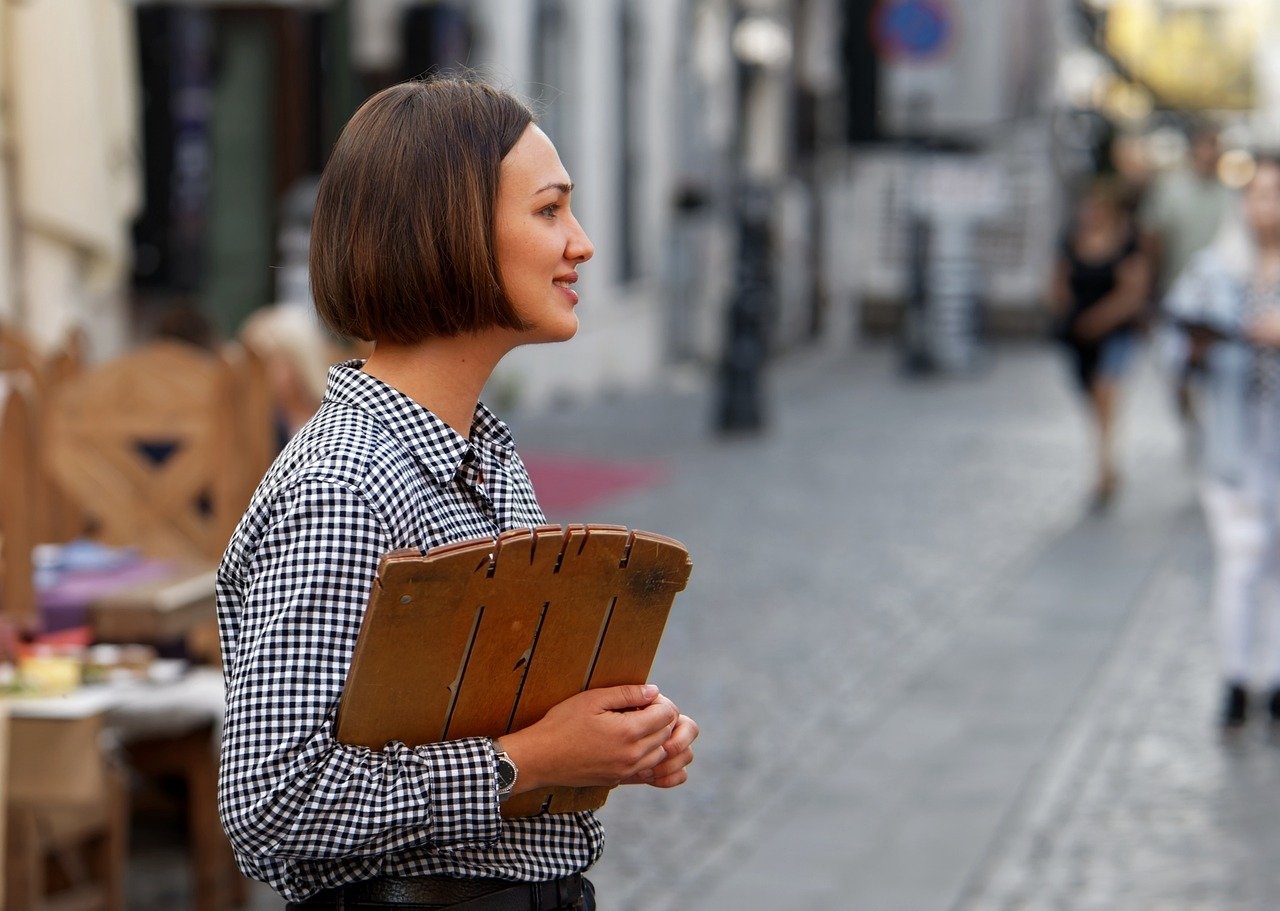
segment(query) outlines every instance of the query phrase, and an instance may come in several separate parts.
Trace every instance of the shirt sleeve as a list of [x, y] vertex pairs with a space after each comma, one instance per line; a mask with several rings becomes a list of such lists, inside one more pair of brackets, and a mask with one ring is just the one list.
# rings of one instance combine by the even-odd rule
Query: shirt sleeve
[[379, 560], [392, 546], [391, 537], [360, 493], [339, 482], [310, 480], [299, 483], [279, 501], [260, 541], [240, 562], [240, 578], [223, 579], [221, 598], [238, 616], [238, 634], [227, 665], [227, 701], [219, 789], [220, 808], [227, 833], [239, 851], [250, 856], [313, 859], [381, 855], [417, 845], [443, 850], [495, 842], [501, 831], [493, 748], [487, 739], [473, 738], [410, 748], [394, 741], [379, 751], [337, 743], [333, 731], [336, 709]]

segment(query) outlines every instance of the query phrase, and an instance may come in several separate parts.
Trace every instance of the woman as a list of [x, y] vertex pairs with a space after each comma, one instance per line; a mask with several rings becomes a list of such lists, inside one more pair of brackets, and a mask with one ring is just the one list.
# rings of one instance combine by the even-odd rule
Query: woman
[[1221, 723], [1227, 731], [1241, 728], [1248, 718], [1249, 686], [1258, 661], [1265, 676], [1270, 721], [1280, 724], [1280, 615], [1273, 615], [1262, 640], [1255, 635], [1263, 603], [1276, 610], [1280, 583], [1280, 159], [1263, 158], [1242, 196], [1243, 225], [1227, 225], [1213, 245], [1194, 258], [1170, 291], [1165, 305], [1169, 314], [1191, 338], [1188, 355], [1203, 359], [1205, 366], [1202, 456], [1205, 474], [1201, 498], [1216, 556], [1213, 599], [1225, 686]]
[[1131, 361], [1150, 286], [1150, 270], [1146, 255], [1140, 250], [1136, 228], [1120, 185], [1101, 178], [1089, 186], [1080, 201], [1057, 258], [1049, 302], [1058, 336], [1072, 356], [1074, 375], [1088, 402], [1097, 438], [1096, 480], [1092, 500], [1094, 508], [1104, 508], [1111, 502], [1119, 480], [1113, 451], [1119, 387]]
[[570, 209], [573, 185], [550, 142], [516, 98], [481, 84], [440, 79], [394, 86], [372, 97], [356, 112], [339, 139], [320, 182], [312, 227], [311, 280], [318, 313], [335, 332], [375, 343], [369, 359], [334, 366], [320, 411], [290, 441], [262, 482], [218, 569], [218, 609], [228, 695], [219, 793], [222, 818], [243, 871], [274, 886], [296, 908], [346, 907], [594, 908], [590, 884], [580, 877], [602, 851], [602, 828], [589, 812], [502, 820], [500, 800], [539, 786], [644, 783], [665, 788], [684, 782], [697, 726], [651, 685], [594, 690], [569, 698], [535, 724], [497, 739], [472, 738], [412, 748], [393, 742], [377, 753], [334, 741], [334, 714], [379, 558], [396, 547], [431, 547], [545, 521], [507, 428], [477, 400], [498, 360], [519, 344], [568, 340], [577, 332], [577, 271], [594, 249]]

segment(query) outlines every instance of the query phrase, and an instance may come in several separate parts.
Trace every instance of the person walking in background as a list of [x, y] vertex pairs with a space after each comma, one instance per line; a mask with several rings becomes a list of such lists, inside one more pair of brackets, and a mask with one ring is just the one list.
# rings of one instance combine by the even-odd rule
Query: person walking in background
[[1056, 336], [1067, 348], [1078, 387], [1086, 397], [1096, 439], [1096, 480], [1090, 504], [1095, 510], [1107, 507], [1115, 494], [1119, 480], [1114, 450], [1117, 409], [1121, 383], [1132, 360], [1149, 295], [1150, 270], [1124, 190], [1116, 180], [1096, 177], [1081, 195], [1059, 248], [1048, 304], [1055, 323]]
[[[1166, 297], [1166, 312], [1188, 339], [1187, 354], [1205, 365], [1201, 499], [1213, 545], [1215, 568], [1212, 599], [1220, 643], [1225, 692], [1220, 723], [1228, 732], [1244, 726], [1249, 712], [1249, 686], [1257, 661], [1262, 661], [1271, 722], [1280, 725], [1280, 514], [1280, 158], [1262, 158], [1243, 196], [1242, 225], [1227, 223], [1214, 244], [1196, 256]], [[1261, 639], [1257, 633], [1264, 603], [1274, 612]]]
[[[1159, 304], [1194, 256], [1212, 242], [1231, 203], [1232, 193], [1220, 180], [1218, 169], [1221, 154], [1219, 132], [1213, 124], [1202, 121], [1192, 125], [1188, 135], [1188, 155], [1183, 165], [1158, 175], [1152, 182], [1138, 214], [1144, 248], [1148, 251], [1155, 267], [1154, 299]], [[1182, 340], [1174, 337], [1174, 359], [1183, 365], [1174, 378], [1176, 407], [1192, 450], [1196, 438], [1195, 377], [1202, 365], [1180, 348]]]

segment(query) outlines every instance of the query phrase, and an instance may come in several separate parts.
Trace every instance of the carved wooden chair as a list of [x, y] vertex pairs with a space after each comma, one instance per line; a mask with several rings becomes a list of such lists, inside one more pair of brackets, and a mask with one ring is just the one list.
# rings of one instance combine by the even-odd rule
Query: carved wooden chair
[[217, 560], [244, 508], [244, 491], [236, 469], [238, 437], [234, 415], [234, 384], [230, 367], [218, 356], [181, 342], [158, 341], [66, 380], [51, 394], [43, 428], [44, 455], [58, 489], [90, 517], [95, 536], [107, 543], [136, 546], [150, 555]]
[[[58, 488], [90, 517], [94, 536], [108, 544], [137, 547], [145, 554], [213, 565], [219, 558], [250, 496], [242, 466], [243, 427], [237, 419], [236, 382], [232, 368], [223, 357], [186, 343], [162, 339], [77, 375], [57, 387], [47, 409], [43, 440], [46, 459]], [[130, 765], [150, 782], [160, 777], [178, 778], [184, 785], [195, 876], [195, 907], [205, 911], [242, 904], [247, 894], [218, 821], [215, 803], [216, 767], [212, 740], [217, 718], [192, 728], [188, 722], [170, 731], [127, 739], [125, 750]]]
[[11, 718], [10, 727], [4, 905], [10, 911], [50, 911], [73, 908], [88, 911], [124, 911], [128, 828], [128, 799], [124, 773], [102, 749], [102, 715], [79, 718]]
[[33, 480], [37, 472], [32, 405], [29, 379], [24, 373], [0, 373], [0, 614], [15, 627], [32, 628], [36, 621], [36, 604], [33, 580], [32, 555], [35, 540]]
[[[32, 439], [39, 440], [41, 436], [42, 409], [49, 396], [62, 384], [78, 373], [83, 368], [85, 341], [83, 331], [71, 330], [59, 346], [46, 354], [41, 354], [19, 331], [7, 326], [0, 326], [0, 371], [22, 375], [29, 381], [27, 391], [31, 400]], [[34, 534], [37, 543], [69, 541], [85, 532], [85, 517], [54, 484], [43, 460], [38, 460], [35, 469], [28, 477], [27, 483], [31, 485], [35, 511]]]
[[[127, 799], [122, 775], [101, 751], [101, 716], [79, 719], [12, 718], [0, 762], [2, 804], [7, 837], [3, 841], [3, 906], [15, 911], [74, 907], [115, 911], [124, 907], [124, 879], [127, 833]], [[0, 621], [20, 628], [36, 625], [32, 562], [36, 461], [30, 375], [13, 372], [0, 375]]]

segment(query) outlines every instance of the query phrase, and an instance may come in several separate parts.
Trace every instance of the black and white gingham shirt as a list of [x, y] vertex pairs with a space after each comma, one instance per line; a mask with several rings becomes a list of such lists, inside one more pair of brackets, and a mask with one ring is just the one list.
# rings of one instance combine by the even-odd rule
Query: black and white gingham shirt
[[599, 858], [604, 832], [590, 812], [504, 821], [499, 814], [494, 752], [488, 740], [473, 738], [412, 748], [392, 743], [379, 753], [334, 741], [334, 715], [380, 556], [395, 548], [433, 546], [545, 522], [507, 427], [480, 404], [467, 440], [411, 399], [361, 371], [359, 361], [332, 367], [325, 399], [317, 414], [290, 442], [263, 480], [228, 547], [217, 576], [217, 601], [227, 694], [219, 787], [220, 812], [242, 869], [296, 902], [323, 888], [377, 876], [446, 875], [540, 881], [582, 871]]

